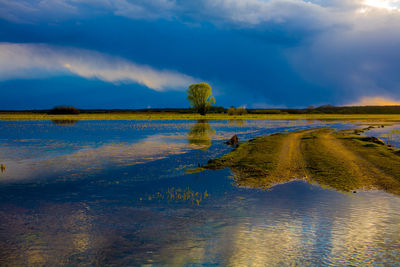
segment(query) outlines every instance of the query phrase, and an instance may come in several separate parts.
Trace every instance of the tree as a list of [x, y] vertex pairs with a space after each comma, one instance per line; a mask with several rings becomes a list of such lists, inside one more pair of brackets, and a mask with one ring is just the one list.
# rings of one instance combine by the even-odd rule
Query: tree
[[210, 85], [206, 83], [202, 82], [203, 83], [194, 84], [190, 85], [187, 91], [188, 96], [187, 97], [190, 102], [191, 107], [197, 110], [201, 115], [205, 115], [208, 111], [211, 106], [211, 105], [215, 103], [215, 99], [212, 95], [212, 89]]

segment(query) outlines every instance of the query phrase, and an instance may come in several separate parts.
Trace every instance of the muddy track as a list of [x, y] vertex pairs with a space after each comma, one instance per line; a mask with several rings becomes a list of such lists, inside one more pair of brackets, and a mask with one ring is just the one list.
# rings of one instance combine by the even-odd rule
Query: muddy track
[[[392, 193], [400, 194], [400, 183], [399, 178], [396, 172], [399, 168], [398, 162], [400, 158], [392, 152], [388, 150], [382, 151], [386, 146], [377, 146], [380, 150], [373, 150], [366, 151], [365, 146], [361, 145], [353, 140], [344, 138], [340, 138], [340, 135], [330, 132], [325, 132], [317, 136], [316, 146], [320, 148], [326, 156], [333, 158], [336, 163], [335, 171], [332, 171], [336, 177], [331, 177], [329, 181], [326, 177], [322, 183], [328, 184], [332, 187], [336, 188], [335, 182], [340, 181], [342, 190], [371, 189], [382, 189]], [[385, 164], [379, 163], [370, 157], [370, 155], [383, 155], [383, 160]]]
[[303, 179], [307, 177], [307, 174], [305, 166], [305, 161], [303, 156], [301, 152], [301, 139], [306, 132], [297, 132], [292, 134], [288, 134], [283, 141], [281, 145], [276, 168], [271, 174], [269, 178], [275, 181], [282, 181], [284, 180], [289, 181], [293, 179]]
[[379, 169], [375, 167], [372, 163], [362, 158], [352, 151], [345, 146], [340, 140], [333, 136], [332, 132], [330, 132], [319, 135], [321, 136], [316, 140], [319, 140], [319, 145], [324, 149], [324, 153], [328, 153], [332, 155], [337, 160], [338, 164], [342, 164], [344, 167], [350, 174], [353, 179], [356, 179], [358, 184], [369, 185], [366, 187], [373, 187], [373, 183], [374, 179], [379, 178], [387, 177], [386, 174]]

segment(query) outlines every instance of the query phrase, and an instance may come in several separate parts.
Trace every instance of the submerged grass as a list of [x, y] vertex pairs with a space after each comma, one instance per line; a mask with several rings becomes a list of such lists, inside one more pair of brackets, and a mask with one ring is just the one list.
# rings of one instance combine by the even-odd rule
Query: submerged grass
[[83, 113], [75, 115], [55, 115], [40, 113], [11, 113], [13, 112], [7, 113], [0, 113], [0, 121], [3, 120], [13, 121], [18, 120], [71, 120], [77, 121], [78, 120], [197, 120], [201, 119], [218, 120], [232, 120], [255, 119], [310, 119], [333, 120], [343, 120], [366, 121], [372, 120], [377, 121], [400, 121], [400, 114], [246, 114], [240, 115], [218, 114], [208, 114], [204, 116], [197, 114], [168, 113], [156, 112], [130, 113], [103, 113], [87, 114]]
[[234, 174], [235, 181], [239, 186], [260, 187], [268, 187], [270, 181], [265, 177], [271, 177], [272, 171], [277, 168], [279, 153], [283, 144], [284, 137], [287, 134], [279, 134], [277, 135], [271, 135], [266, 137], [262, 137], [250, 140], [246, 143], [241, 145], [231, 152], [218, 159], [212, 160], [204, 167], [207, 169], [221, 169], [226, 167], [230, 167]]
[[266, 188], [295, 179], [302, 179], [344, 192], [359, 190], [380, 189], [400, 196], [400, 159], [399, 152], [395, 149], [378, 143], [372, 139], [356, 135], [349, 131], [343, 131], [335, 132], [331, 129], [315, 129], [275, 134], [254, 139], [242, 144], [236, 149], [220, 158], [211, 160], [202, 168], [213, 170], [230, 167], [234, 175], [235, 182], [240, 186], [259, 188]]

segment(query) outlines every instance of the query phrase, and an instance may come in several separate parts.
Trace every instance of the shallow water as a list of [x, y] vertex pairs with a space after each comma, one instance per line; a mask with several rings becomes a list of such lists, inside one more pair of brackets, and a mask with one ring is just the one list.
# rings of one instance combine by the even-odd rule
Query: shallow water
[[[16, 122], [0, 121], [0, 164], [6, 164], [0, 175], [0, 265], [19, 266], [45, 265], [182, 266], [221, 266], [310, 265], [398, 265], [400, 261], [400, 198], [381, 191], [371, 191], [347, 194], [298, 181], [276, 186], [267, 191], [235, 187], [229, 170], [211, 171], [194, 174], [185, 174], [185, 170], [205, 163], [210, 159], [231, 151], [223, 142], [236, 133], [241, 141], [276, 132], [321, 127], [340, 129], [358, 127], [356, 122], [291, 120], [248, 120], [243, 121], [103, 121], [53, 122], [48, 121]], [[399, 123], [392, 126], [376, 129], [366, 133], [382, 137], [394, 129], [400, 129]], [[389, 141], [398, 146], [400, 142], [395, 136]]]

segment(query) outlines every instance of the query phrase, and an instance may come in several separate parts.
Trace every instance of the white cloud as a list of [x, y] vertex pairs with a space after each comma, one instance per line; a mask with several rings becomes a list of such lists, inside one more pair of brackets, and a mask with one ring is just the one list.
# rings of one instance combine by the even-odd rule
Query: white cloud
[[233, 24], [240, 27], [254, 27], [261, 24], [268, 23], [284, 24], [294, 22], [301, 25], [308, 24], [308, 27], [312, 28], [328, 26], [331, 22], [331, 17], [327, 9], [319, 5], [309, 1], [295, 0], [272, 0], [268, 1], [252, 0], [238, 1], [240, 0], [202, 0], [203, 7], [200, 16], [207, 17], [218, 23], [224, 23]]
[[97, 79], [109, 82], [139, 83], [157, 91], [161, 91], [165, 89], [172, 89], [177, 90], [185, 88], [191, 83], [195, 82], [195, 79], [187, 75], [172, 71], [166, 70], [156, 70], [148, 66], [136, 64], [118, 57], [113, 57], [100, 53], [87, 50], [78, 49], [35, 44], [26, 44], [0, 43], [0, 80], [4, 80], [16, 78], [27, 78], [36, 77], [40, 75], [48, 76], [68, 73], [91, 79]]
[[298, 28], [311, 29], [320, 29], [355, 22], [354, 12], [371, 14], [380, 9], [391, 12], [400, 10], [400, 0], [332, 0], [328, 2], [320, 0], [202, 0], [195, 1], [179, 0], [56, 0], [0, 0], [0, 17], [13, 21], [30, 23], [39, 21], [56, 22], [64, 19], [77, 18], [108, 14], [135, 19], [166, 19], [177, 18], [181, 19], [190, 18], [203, 21], [207, 20], [220, 25], [233, 25], [237, 27], [255, 27], [266, 23], [289, 24]]
[[179, 0], [57, 0], [0, 0], [0, 17], [17, 22], [56, 21], [71, 18], [78, 18], [100, 14], [111, 14], [136, 19], [165, 19], [191, 17], [196, 19], [212, 21], [221, 24], [234, 24], [241, 27], [251, 27], [268, 22], [279, 23], [286, 23], [291, 22], [295, 24], [301, 23], [303, 27], [318, 28], [349, 22], [348, 20], [353, 20], [352, 15], [356, 12], [367, 12], [382, 9], [389, 11], [400, 11], [400, 0], [332, 0], [328, 2], [320, 0], [202, 0], [195, 1]]
[[152, 0], [136, 1], [120, 0], [116, 0], [112, 2], [111, 9], [115, 15], [126, 17], [134, 19], [148, 19], [167, 18], [171, 17], [174, 12], [177, 8], [175, 1], [167, 0]]
[[267, 21], [284, 21], [298, 17], [303, 18], [317, 18], [323, 21], [329, 20], [333, 16], [340, 16], [342, 12], [348, 11], [352, 12], [356, 9], [366, 7], [381, 8], [391, 10], [398, 10], [400, 7], [400, 0], [332, 0], [328, 2], [319, 0], [214, 0], [183, 1], [179, 0], [63, 0], [0, 0], [0, 9], [8, 12], [1, 12], [0, 16], [7, 18], [13, 14], [20, 17], [29, 17], [32, 19], [38, 18], [42, 19], [58, 17], [61, 18], [68, 15], [83, 16], [88, 15], [94, 12], [111, 13], [119, 16], [123, 16], [136, 19], [142, 19], [146, 18], [151, 19], [190, 16], [194, 17], [200, 16], [204, 19], [217, 19], [218, 21], [225, 20], [225, 22], [241, 22], [249, 25], [261, 23]]
[[54, 22], [72, 18], [82, 18], [90, 16], [109, 14], [126, 17], [134, 19], [149, 19], [166, 18], [170, 17], [176, 8], [175, 1], [167, 0], [139, 0], [137, 1], [123, 0], [38, 0], [0, 0], [0, 17], [12, 21], [26, 23], [34, 23], [39, 21]]
[[396, 0], [365, 0], [364, 3], [364, 5], [373, 7], [385, 9], [390, 10], [399, 10], [400, 5], [400, 1]]

